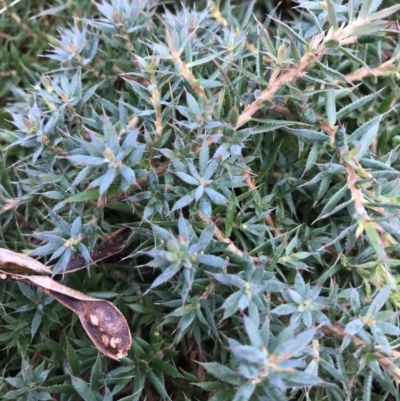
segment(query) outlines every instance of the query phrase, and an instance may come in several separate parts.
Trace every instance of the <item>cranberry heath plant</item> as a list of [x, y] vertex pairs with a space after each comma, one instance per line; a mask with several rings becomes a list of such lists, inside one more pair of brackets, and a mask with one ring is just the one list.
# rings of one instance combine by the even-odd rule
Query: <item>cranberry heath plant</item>
[[1, 396], [5, 399], [120, 400], [162, 399], [199, 400], [400, 400], [399, 305], [400, 174], [398, 108], [399, 89], [397, 4], [375, 0], [294, 1], [288, 11], [267, 2], [206, 1], [194, 5], [142, 0], [104, 0], [84, 5], [85, 13], [77, 15], [74, 1], [32, 15], [36, 25], [47, 15], [62, 16], [64, 23], [40, 61], [46, 67], [32, 88], [18, 88], [6, 108], [11, 124], [3, 130], [0, 182], [0, 246], [32, 256], [51, 267], [53, 279], [88, 295], [113, 302], [127, 319], [133, 342], [127, 356], [116, 362], [97, 352], [76, 317], [40, 290], [23, 283], [0, 281]]

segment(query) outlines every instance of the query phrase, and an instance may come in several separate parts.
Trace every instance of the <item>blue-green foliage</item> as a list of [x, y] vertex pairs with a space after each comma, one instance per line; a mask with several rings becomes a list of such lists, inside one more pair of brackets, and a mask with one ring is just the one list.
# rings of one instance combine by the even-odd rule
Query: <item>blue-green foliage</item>
[[[54, 7], [34, 19], [70, 12], [76, 23], [61, 27], [43, 59], [54, 63], [29, 91], [20, 89], [7, 107], [12, 127], [1, 132], [7, 145], [0, 169], [0, 246], [26, 252], [49, 264], [58, 280], [89, 295], [111, 300], [127, 318], [133, 337], [131, 352], [117, 364], [97, 354], [75, 316], [67, 313], [50, 297], [21, 283], [0, 282], [0, 321], [1, 365], [0, 396], [11, 400], [77, 399], [92, 400], [140, 400], [157, 394], [158, 399], [223, 401], [286, 400], [399, 400], [399, 275], [399, 149], [397, 63], [400, 49], [392, 30], [381, 32], [400, 5], [380, 7], [381, 1], [363, 0], [298, 1], [296, 14], [281, 14], [272, 2], [196, 2], [196, 7], [158, 1], [106, 0], [85, 5], [85, 13], [77, 13], [78, 1]], [[121, 255], [95, 255], [98, 244], [123, 225], [131, 230]], [[66, 267], [78, 256], [83, 259], [82, 270], [65, 275]]]

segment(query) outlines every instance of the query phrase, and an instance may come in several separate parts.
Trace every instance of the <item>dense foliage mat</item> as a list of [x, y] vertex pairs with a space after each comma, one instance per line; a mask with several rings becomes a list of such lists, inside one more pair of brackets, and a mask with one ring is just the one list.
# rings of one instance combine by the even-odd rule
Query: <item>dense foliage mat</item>
[[337, 0], [285, 2], [286, 8], [267, 1], [172, 2], [133, 0], [74, 1], [11, 3], [0, 1], [5, 43], [0, 45], [1, 102], [0, 179], [0, 398], [14, 400], [237, 400], [400, 400], [399, 306], [400, 224], [400, 130], [398, 114], [400, 49], [396, 14], [400, 9], [396, 2], [376, 0]]

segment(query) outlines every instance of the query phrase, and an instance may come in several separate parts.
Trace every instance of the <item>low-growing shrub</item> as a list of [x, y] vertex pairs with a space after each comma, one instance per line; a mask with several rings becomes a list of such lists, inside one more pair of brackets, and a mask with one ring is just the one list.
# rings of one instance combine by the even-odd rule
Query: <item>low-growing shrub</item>
[[400, 366], [399, 337], [399, 219], [400, 175], [398, 107], [399, 49], [396, 14], [400, 6], [378, 0], [300, 0], [287, 10], [266, 3], [221, 1], [185, 5], [169, 2], [134, 0], [103, 0], [92, 4], [84, 2], [77, 17], [78, 2], [70, 1], [26, 14], [24, 32], [46, 16], [63, 17], [56, 43], [50, 44], [31, 77], [38, 79], [30, 89], [19, 87], [5, 109], [11, 124], [2, 133], [3, 144], [13, 138], [1, 156], [0, 187], [0, 323], [1, 365], [0, 397], [15, 400], [123, 400], [156, 399], [191, 400], [399, 400]]

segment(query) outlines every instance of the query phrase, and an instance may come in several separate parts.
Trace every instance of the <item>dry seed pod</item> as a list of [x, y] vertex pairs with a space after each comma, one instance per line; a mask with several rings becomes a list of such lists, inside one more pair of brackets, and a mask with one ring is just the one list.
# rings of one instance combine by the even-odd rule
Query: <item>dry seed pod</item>
[[51, 296], [78, 315], [83, 327], [91, 340], [102, 353], [111, 358], [117, 360], [127, 355], [131, 345], [131, 336], [129, 328], [125, 319], [121, 312], [109, 301], [92, 299], [81, 300], [41, 287], [42, 291]]
[[109, 301], [95, 299], [61, 284], [48, 277], [36, 276], [31, 276], [26, 278], [32, 283], [39, 287], [46, 293], [77, 314], [87, 334], [97, 348], [107, 356], [114, 359], [119, 359], [126, 356], [131, 346], [131, 334], [127, 323], [121, 312]]
[[9, 279], [22, 281], [34, 284], [47, 294], [51, 296], [78, 315], [83, 327], [97, 349], [109, 357], [117, 360], [127, 355], [131, 345], [131, 336], [129, 327], [123, 315], [111, 302], [90, 297], [78, 291], [74, 290], [59, 283], [48, 277], [40, 276], [24, 276], [0, 271], [0, 279]]
[[50, 275], [53, 273], [49, 268], [38, 261], [28, 256], [11, 251], [6, 249], [0, 248], [0, 268], [5, 271], [12, 273], [18, 273], [39, 274]]
[[[125, 247], [131, 231], [130, 229], [125, 227], [120, 229], [113, 233], [109, 236], [98, 246], [94, 248], [90, 254], [92, 261], [92, 263], [96, 263], [100, 261], [110, 257], [121, 252]], [[56, 274], [65, 274], [77, 271], [86, 267], [87, 263], [84, 257], [80, 254], [75, 254], [69, 261], [65, 269], [61, 270]]]

